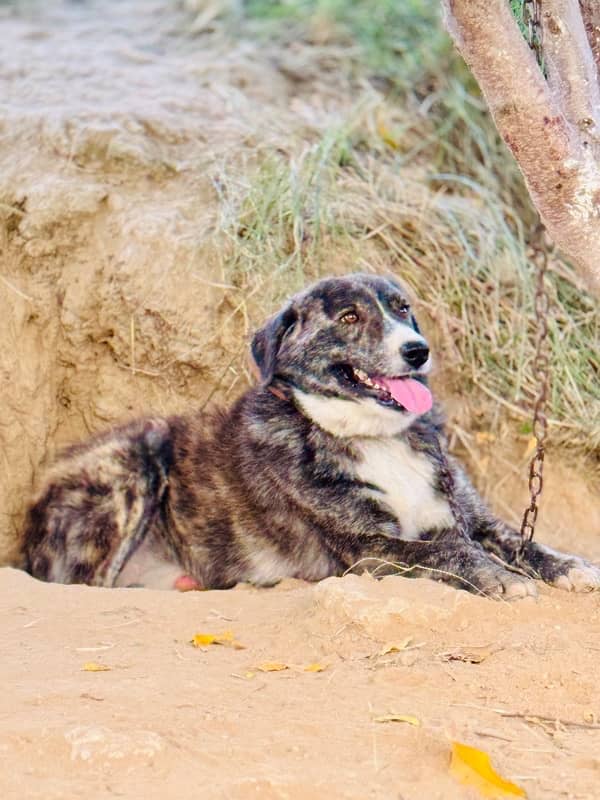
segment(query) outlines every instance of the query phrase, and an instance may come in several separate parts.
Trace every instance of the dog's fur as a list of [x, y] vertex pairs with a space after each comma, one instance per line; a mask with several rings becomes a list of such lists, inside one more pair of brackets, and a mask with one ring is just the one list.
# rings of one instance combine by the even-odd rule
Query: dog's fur
[[477, 592], [508, 597], [535, 594], [534, 584], [525, 573], [567, 589], [589, 590], [600, 587], [600, 570], [578, 558], [560, 554], [534, 542], [526, 545], [516, 572], [503, 566], [515, 564], [521, 540], [517, 532], [491, 515], [469, 483], [461, 468], [447, 453], [441, 416], [436, 408], [417, 416], [356, 380], [351, 367], [371, 376], [408, 374], [425, 385], [430, 359], [412, 368], [403, 355], [407, 346], [421, 346], [421, 363], [428, 352], [403, 289], [393, 280], [364, 275], [323, 280], [295, 297], [253, 337], [252, 351], [262, 382], [247, 392], [228, 412], [209, 417], [201, 414], [135, 421], [67, 451], [58, 462], [30, 507], [24, 540], [25, 557], [31, 574], [45, 580], [106, 586], [143, 585], [165, 589], [185, 574], [203, 588], [225, 588], [243, 580], [267, 586], [286, 576], [315, 580], [357, 568], [434, 577]]

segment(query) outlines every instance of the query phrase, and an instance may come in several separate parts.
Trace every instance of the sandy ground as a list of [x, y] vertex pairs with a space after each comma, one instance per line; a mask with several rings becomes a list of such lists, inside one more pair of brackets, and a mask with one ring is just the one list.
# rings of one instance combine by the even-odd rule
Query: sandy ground
[[[0, 798], [191, 797], [280, 800], [323, 798], [462, 798], [470, 795], [447, 774], [451, 740], [465, 741], [489, 752], [497, 768], [537, 798], [600, 797], [600, 696], [597, 665], [600, 648], [600, 596], [570, 596], [542, 587], [540, 600], [511, 605], [481, 599], [429, 582], [347, 576], [315, 586], [287, 581], [275, 589], [176, 594], [134, 590], [106, 590], [40, 584], [17, 570], [0, 569]], [[240, 316], [219, 285], [226, 239], [213, 236], [229, 177], [265, 148], [290, 147], [294, 135], [309, 142], [342, 118], [356, 98], [317, 58], [312, 74], [299, 74], [294, 51], [276, 53], [257, 42], [193, 39], [180, 34], [186, 18], [175, 3], [134, 0], [107, 4], [57, 2], [24, 4], [24, 17], [2, 3], [0, 65], [0, 209], [5, 224], [0, 228], [0, 401], [1, 407], [0, 564], [14, 560], [25, 503], [37, 471], [59, 446], [140, 411], [169, 412], [232, 398], [249, 380], [240, 355], [253, 320]], [[493, 440], [477, 431], [476, 403], [448, 397], [448, 408], [457, 432], [452, 445], [468, 461], [475, 482], [498, 511], [515, 523], [525, 500], [526, 439], [516, 440], [509, 426]], [[550, 454], [539, 539], [600, 561], [600, 501], [583, 468], [563, 465], [561, 454]], [[188, 644], [194, 633], [232, 631], [244, 649], [215, 645], [199, 650]], [[421, 725], [374, 721], [388, 714], [414, 715]], [[262, 673], [258, 666], [279, 661], [289, 669]], [[100, 673], [82, 670], [89, 661], [111, 668]], [[326, 667], [321, 673], [303, 670], [313, 662]]]
[[[190, 797], [290, 800], [314, 798], [477, 798], [448, 775], [452, 739], [489, 751], [498, 770], [526, 789], [531, 798], [595, 798], [600, 780], [600, 704], [597, 661], [600, 648], [600, 596], [570, 596], [543, 587], [538, 602], [497, 603], [427, 581], [390, 578], [377, 582], [367, 576], [329, 579], [315, 586], [290, 581], [268, 591], [242, 587], [228, 591], [184, 594], [44, 585], [15, 570], [0, 570], [2, 648], [0, 718], [0, 791], [2, 798], [144, 797], [153, 798]], [[231, 630], [244, 649], [213, 645], [198, 650], [188, 643], [196, 633], [220, 633]], [[421, 723], [378, 722], [376, 718], [391, 714], [412, 715]], [[260, 666], [274, 662], [289, 666], [285, 671], [261, 672]], [[111, 670], [91, 673], [82, 668], [91, 661]], [[315, 662], [325, 668], [321, 673], [304, 669]], [[394, 643], [401, 651], [384, 653]]]

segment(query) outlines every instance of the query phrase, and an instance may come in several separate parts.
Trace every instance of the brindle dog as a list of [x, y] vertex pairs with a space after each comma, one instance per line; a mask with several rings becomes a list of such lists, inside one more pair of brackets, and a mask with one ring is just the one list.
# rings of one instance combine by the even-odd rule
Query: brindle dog
[[294, 298], [253, 337], [252, 352], [262, 379], [227, 412], [208, 417], [202, 414], [138, 420], [68, 450], [55, 466], [29, 510], [23, 547], [31, 574], [44, 580], [105, 586], [141, 585], [157, 588], [225, 588], [243, 580], [267, 586], [288, 575], [313, 581], [357, 567], [433, 578], [492, 596], [511, 598], [536, 594], [535, 584], [526, 574], [565, 589], [585, 591], [600, 588], [600, 569], [577, 557], [560, 554], [536, 542], [526, 544], [518, 572], [505, 568], [515, 563], [520, 542], [519, 533], [490, 514], [447, 449], [442, 420], [432, 401], [426, 378], [431, 363], [429, 349], [410, 308], [406, 293], [394, 280], [360, 274], [322, 280]]

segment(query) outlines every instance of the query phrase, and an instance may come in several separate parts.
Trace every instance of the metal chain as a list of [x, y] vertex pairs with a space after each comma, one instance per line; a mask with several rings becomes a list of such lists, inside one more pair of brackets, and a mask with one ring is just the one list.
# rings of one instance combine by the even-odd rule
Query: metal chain
[[[521, 537], [521, 554], [527, 542], [533, 539], [538, 513], [538, 501], [543, 489], [543, 471], [548, 422], [545, 410], [548, 396], [549, 380], [549, 358], [546, 346], [548, 327], [549, 298], [545, 286], [545, 280], [548, 264], [548, 252], [544, 237], [544, 225], [539, 221], [530, 240], [532, 251], [531, 260], [536, 268], [536, 280], [534, 308], [537, 335], [533, 367], [533, 375], [538, 384], [533, 417], [533, 433], [536, 445], [529, 469], [529, 482], [530, 502], [523, 515], [520, 531]], [[527, 13], [529, 46], [534, 52], [538, 63], [542, 68], [542, 39], [541, 0], [525, 0], [524, 9]]]
[[[520, 529], [521, 539], [521, 546], [516, 558], [517, 566], [521, 559], [526, 543], [532, 540], [538, 515], [538, 501], [543, 489], [543, 470], [548, 423], [545, 411], [549, 390], [549, 357], [546, 346], [548, 331], [549, 298], [545, 286], [545, 281], [548, 265], [548, 249], [544, 237], [544, 227], [540, 220], [533, 231], [529, 244], [532, 252], [530, 258], [536, 269], [536, 280], [534, 305], [536, 329], [536, 342], [533, 363], [533, 374], [538, 384], [533, 417], [533, 433], [536, 445], [529, 469], [529, 480], [530, 502], [524, 513]], [[542, 67], [542, 45], [541, 0], [524, 0], [524, 9], [527, 13], [528, 27], [528, 42], [536, 57], [538, 64]], [[441, 465], [441, 478], [458, 528], [466, 531], [467, 526], [460, 505], [456, 500], [453, 476], [442, 448], [438, 448]]]
[[549, 387], [549, 358], [546, 346], [548, 327], [549, 298], [545, 288], [545, 279], [548, 262], [548, 256], [543, 236], [544, 228], [540, 222], [530, 243], [533, 251], [531, 258], [536, 267], [535, 307], [535, 319], [537, 332], [535, 353], [533, 363], [533, 374], [538, 384], [538, 388], [534, 407], [533, 424], [533, 435], [536, 441], [536, 447], [529, 466], [529, 482], [530, 502], [523, 515], [520, 531], [523, 545], [533, 538], [538, 514], [538, 499], [543, 489], [543, 470], [548, 423], [545, 411]]

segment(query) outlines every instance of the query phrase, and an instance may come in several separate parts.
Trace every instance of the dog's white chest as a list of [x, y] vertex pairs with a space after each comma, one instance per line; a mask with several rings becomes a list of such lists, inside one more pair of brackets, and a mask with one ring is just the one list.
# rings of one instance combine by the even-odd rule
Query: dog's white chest
[[452, 524], [453, 519], [449, 505], [443, 497], [434, 491], [434, 467], [426, 456], [414, 451], [403, 441], [395, 439], [364, 439], [356, 446], [362, 459], [357, 466], [357, 476], [361, 480], [378, 488], [374, 496], [392, 510], [401, 525], [403, 539], [414, 539], [424, 532], [445, 527]]

